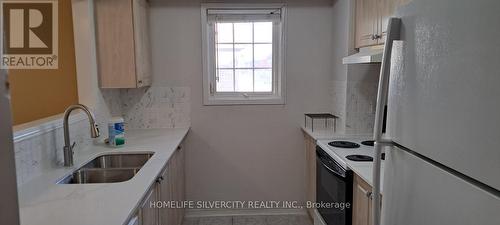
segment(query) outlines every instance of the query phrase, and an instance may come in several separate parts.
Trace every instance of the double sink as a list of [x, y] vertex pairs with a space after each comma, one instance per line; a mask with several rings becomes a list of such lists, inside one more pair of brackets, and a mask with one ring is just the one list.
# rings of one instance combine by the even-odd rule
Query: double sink
[[135, 176], [146, 162], [153, 156], [153, 153], [149, 152], [145, 153], [132, 153], [108, 154], [99, 156], [93, 159], [72, 173], [64, 177], [56, 183], [61, 184], [78, 184], [101, 183], [115, 183], [129, 180]]

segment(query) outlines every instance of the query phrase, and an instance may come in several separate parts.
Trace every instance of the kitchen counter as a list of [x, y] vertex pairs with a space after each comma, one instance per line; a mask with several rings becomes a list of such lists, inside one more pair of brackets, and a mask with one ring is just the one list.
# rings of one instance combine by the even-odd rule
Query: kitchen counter
[[[353, 171], [355, 173], [365, 181], [371, 186], [373, 187], [373, 163], [369, 163], [371, 164], [368, 166], [350, 166], [350, 167]], [[382, 161], [381, 168], [381, 181], [383, 181], [384, 177], [384, 164]], [[383, 182], [381, 182], [380, 185], [380, 192], [383, 193]]]
[[[60, 167], [54, 168], [21, 186], [19, 190], [19, 197], [21, 225], [53, 225], [57, 224], [72, 225], [123, 225], [134, 211], [167, 162], [189, 131], [189, 128], [176, 128], [174, 129], [163, 129], [131, 130], [126, 133], [126, 145], [119, 148], [108, 147], [103, 144], [91, 146], [75, 152], [74, 158], [75, 162], [75, 167]], [[92, 159], [103, 154], [118, 152], [154, 152], [154, 154], [133, 178], [127, 181], [118, 183], [92, 184], [56, 184], [56, 182]]]
[[353, 138], [365, 138], [370, 139], [370, 137], [374, 134], [342, 134], [337, 132], [333, 132], [333, 130], [331, 129], [320, 129], [322, 128], [317, 129], [313, 132], [310, 127], [308, 128], [301, 126], [301, 130], [305, 133], [310, 136], [315, 140], [335, 139], [336, 138], [344, 138], [348, 137]]
[[326, 139], [330, 139], [336, 135], [336, 133], [334, 133], [332, 129], [326, 129], [328, 130], [322, 129], [316, 130], [313, 132], [310, 127], [308, 128], [301, 126], [302, 131], [306, 133], [306, 134], [310, 136], [315, 140]]

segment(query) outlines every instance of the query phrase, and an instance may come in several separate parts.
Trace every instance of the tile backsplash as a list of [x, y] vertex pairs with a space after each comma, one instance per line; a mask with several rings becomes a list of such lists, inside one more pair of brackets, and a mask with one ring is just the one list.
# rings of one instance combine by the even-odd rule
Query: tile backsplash
[[331, 92], [333, 103], [333, 113], [339, 116], [340, 118], [337, 124], [337, 130], [339, 133], [352, 134], [369, 134], [373, 133], [378, 83], [380, 65], [376, 64], [356, 64], [354, 65], [349, 65], [345, 79], [334, 80], [333, 83]]
[[[96, 107], [93, 109], [97, 122], [101, 128], [101, 139], [107, 137], [107, 122], [110, 116], [123, 116], [126, 122], [126, 129], [133, 129], [189, 127], [190, 123], [190, 89], [183, 87], [165, 87], [153, 86], [153, 87], [134, 89], [104, 89], [100, 90], [100, 96]], [[60, 119], [53, 123], [50, 128], [45, 127], [22, 137], [14, 140], [17, 180], [18, 186], [21, 186], [51, 168], [61, 167], [63, 162], [63, 148], [64, 142], [63, 135], [62, 120]], [[71, 141], [76, 142], [75, 151], [79, 151], [84, 148], [92, 144], [94, 140], [90, 138], [89, 124], [85, 116], [81, 116], [80, 119], [76, 119], [70, 122], [70, 129]]]
[[345, 132], [348, 134], [366, 134], [373, 133], [374, 122], [375, 118], [375, 114], [377, 91], [378, 84], [370, 82], [356, 82], [347, 84], [346, 105], [346, 117]]
[[120, 90], [118, 94], [116, 93], [105, 94], [105, 100], [110, 107], [112, 116], [120, 116], [124, 117], [127, 130], [128, 129], [168, 128], [188, 127], [190, 124], [190, 88], [186, 87], [171, 87], [154, 86], [145, 88]]
[[[42, 174], [45, 170], [56, 167], [61, 167], [63, 163], [63, 147], [64, 143], [63, 134], [62, 121], [57, 128], [45, 131], [41, 130], [37, 133], [23, 138], [19, 138], [14, 141], [17, 181], [19, 187], [31, 179]], [[93, 143], [90, 137], [89, 126], [89, 122], [85, 119], [72, 122], [70, 126], [71, 141], [75, 142], [75, 152]]]
[[330, 91], [333, 103], [333, 108], [332, 113], [340, 118], [337, 119], [335, 130], [339, 133], [345, 133], [346, 105], [346, 97], [347, 85], [346, 81], [334, 81]]

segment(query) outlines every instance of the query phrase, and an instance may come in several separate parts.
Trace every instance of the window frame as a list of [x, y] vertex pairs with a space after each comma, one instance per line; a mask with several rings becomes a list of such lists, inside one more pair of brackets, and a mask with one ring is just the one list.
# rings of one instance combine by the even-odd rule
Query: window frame
[[[201, 9], [202, 41], [203, 75], [203, 101], [204, 105], [243, 105], [247, 104], [276, 105], [281, 105], [285, 104], [285, 68], [284, 64], [285, 60], [286, 6], [282, 4], [216, 4], [202, 4]], [[273, 22], [273, 83], [272, 92], [216, 92], [216, 74], [215, 53], [216, 49], [214, 29], [215, 24], [208, 21], [208, 10], [219, 9], [224, 10], [275, 9], [280, 8], [281, 18], [279, 22]]]

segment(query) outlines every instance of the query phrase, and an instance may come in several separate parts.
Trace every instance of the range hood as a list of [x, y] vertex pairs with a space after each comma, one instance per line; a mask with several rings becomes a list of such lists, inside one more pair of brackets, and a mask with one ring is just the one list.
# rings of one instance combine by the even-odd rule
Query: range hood
[[360, 49], [358, 53], [348, 56], [343, 58], [343, 64], [350, 64], [371, 63], [381, 63], [383, 54], [384, 45], [379, 45], [377, 46], [373, 46], [361, 48]]

